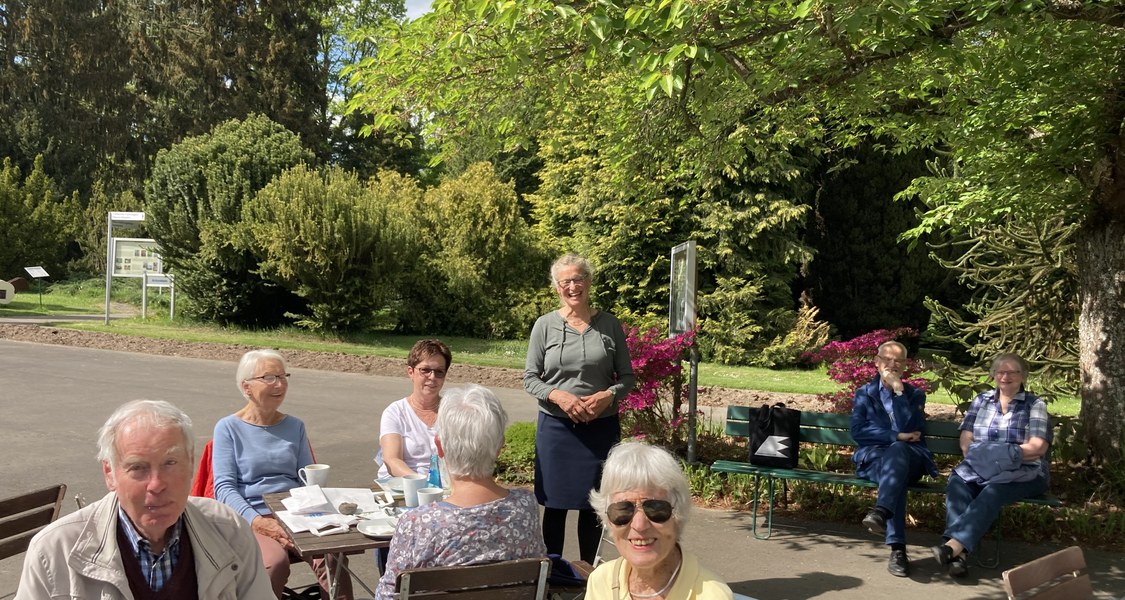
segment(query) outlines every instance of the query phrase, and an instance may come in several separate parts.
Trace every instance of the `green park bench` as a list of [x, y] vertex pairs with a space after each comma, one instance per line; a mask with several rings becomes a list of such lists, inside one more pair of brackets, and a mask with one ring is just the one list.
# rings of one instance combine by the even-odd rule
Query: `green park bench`
[[[748, 462], [717, 460], [711, 466], [711, 471], [750, 475], [754, 476], [753, 509], [753, 534], [756, 539], [769, 539], [772, 534], [773, 509], [775, 501], [775, 483], [779, 481], [783, 483], [783, 498], [787, 492], [787, 482], [791, 480], [811, 483], [870, 488], [878, 488], [875, 483], [858, 477], [853, 473], [828, 472], [809, 469], [792, 469], [758, 466]], [[850, 433], [850, 415], [836, 413], [801, 412], [800, 442], [852, 448], [857, 446]], [[927, 446], [935, 456], [946, 455], [961, 457], [959, 422], [927, 420], [925, 432]], [[726, 418], [725, 433], [729, 436], [749, 439], [752, 421], [759, 407], [728, 406]], [[921, 481], [909, 488], [911, 492], [944, 494], [946, 489], [945, 478], [937, 480], [925, 477]], [[768, 504], [766, 512], [764, 535], [759, 532], [758, 515], [760, 485], [762, 478], [766, 479]], [[1060, 507], [1061, 501], [1049, 494], [1021, 500], [1025, 503]], [[989, 560], [976, 559], [983, 566], [994, 569], [999, 563], [1000, 541], [1000, 527], [994, 527], [996, 534], [996, 550], [994, 556]]]

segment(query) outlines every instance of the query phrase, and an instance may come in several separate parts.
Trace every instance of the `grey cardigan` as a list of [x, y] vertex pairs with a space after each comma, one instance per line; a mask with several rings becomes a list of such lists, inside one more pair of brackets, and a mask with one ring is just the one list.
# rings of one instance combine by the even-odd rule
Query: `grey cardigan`
[[635, 380], [624, 331], [618, 319], [606, 311], [597, 312], [584, 332], [580, 333], [568, 324], [558, 311], [553, 311], [540, 317], [534, 325], [530, 337], [523, 381], [525, 390], [538, 400], [540, 411], [561, 418], [568, 419], [567, 414], [547, 398], [552, 390], [559, 389], [583, 396], [609, 389], [615, 399], [598, 418], [604, 418], [617, 413], [619, 401], [633, 388]]

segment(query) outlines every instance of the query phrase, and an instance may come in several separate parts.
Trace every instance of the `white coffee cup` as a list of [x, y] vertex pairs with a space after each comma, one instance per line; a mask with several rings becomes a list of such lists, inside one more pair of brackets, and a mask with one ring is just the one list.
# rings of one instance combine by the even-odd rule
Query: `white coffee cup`
[[306, 486], [315, 485], [326, 486], [330, 471], [330, 466], [326, 464], [310, 464], [298, 470], [298, 477]]
[[426, 476], [415, 473], [402, 476], [405, 507], [417, 507], [419, 504], [419, 498], [418, 494], [419, 490], [426, 486], [427, 480]]
[[443, 499], [444, 491], [442, 488], [434, 487], [425, 487], [418, 490], [417, 494], [418, 498], [418, 505], [421, 506], [427, 505], [434, 502], [439, 502]]

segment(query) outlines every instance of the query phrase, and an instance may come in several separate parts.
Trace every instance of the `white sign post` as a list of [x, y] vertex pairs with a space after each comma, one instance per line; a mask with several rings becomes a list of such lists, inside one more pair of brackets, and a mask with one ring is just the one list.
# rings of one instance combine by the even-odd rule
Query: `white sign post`
[[[671, 252], [670, 292], [669, 311], [669, 337], [673, 337], [696, 329], [696, 244], [693, 240], [674, 246]], [[697, 344], [694, 340], [689, 348], [688, 422], [687, 459], [688, 464], [694, 464], [696, 460], [697, 423], [696, 423], [698, 368], [699, 358]]]
[[[105, 324], [109, 325], [110, 315], [111, 283], [113, 277], [129, 277], [142, 279], [142, 317], [145, 309], [144, 303], [148, 277], [154, 275], [163, 275], [163, 266], [156, 241], [148, 238], [117, 238], [113, 236], [114, 227], [135, 227], [145, 221], [145, 212], [109, 212], [107, 222], [107, 254], [106, 275]], [[163, 279], [161, 284], [151, 284], [155, 287], [168, 287], [173, 289], [172, 293], [173, 303], [172, 308], [174, 312], [174, 287], [170, 276]]]
[[30, 276], [36, 280], [38, 289], [40, 310], [43, 308], [42, 299], [42, 279], [49, 277], [47, 272], [42, 266], [32, 266], [23, 268]]
[[142, 281], [142, 319], [147, 318], [147, 297], [149, 288], [156, 288], [161, 289], [168, 288], [170, 291], [169, 301], [170, 305], [170, 320], [174, 319], [175, 293], [173, 282], [173, 277], [171, 274], [165, 275], [151, 275], [146, 271], [143, 276]]

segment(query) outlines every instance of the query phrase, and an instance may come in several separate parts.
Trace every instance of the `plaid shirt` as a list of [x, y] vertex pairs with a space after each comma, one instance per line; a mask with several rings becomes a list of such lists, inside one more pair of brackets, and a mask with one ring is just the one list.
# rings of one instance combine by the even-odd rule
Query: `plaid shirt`
[[150, 543], [141, 536], [125, 512], [119, 505], [118, 510], [119, 522], [139, 561], [142, 575], [148, 583], [152, 591], [160, 591], [171, 577], [180, 556], [180, 540], [183, 524], [183, 515], [178, 519], [172, 529], [162, 554], [158, 556], [152, 554]]
[[[1051, 443], [1052, 435], [1046, 405], [1043, 401], [1033, 394], [1022, 390], [1014, 396], [1010, 403], [1006, 414], [1001, 414], [997, 390], [993, 389], [980, 394], [973, 400], [960, 427], [961, 431], [968, 430], [972, 432], [974, 441], [986, 441], [1022, 444], [1026, 442], [1032, 437], [1039, 437]], [[1048, 474], [1049, 460], [1045, 454], [1040, 461], [1043, 474]]]

